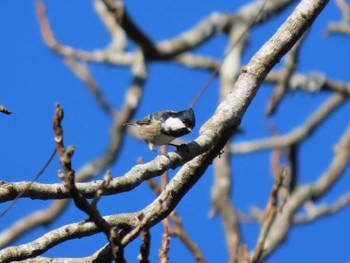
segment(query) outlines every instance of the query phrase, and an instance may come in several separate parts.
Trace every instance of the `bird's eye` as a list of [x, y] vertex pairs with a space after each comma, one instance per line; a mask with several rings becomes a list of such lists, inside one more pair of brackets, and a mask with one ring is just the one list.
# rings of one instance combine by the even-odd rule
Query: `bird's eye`
[[146, 125], [150, 125], [152, 122], [151, 118], [148, 118], [145, 123]]

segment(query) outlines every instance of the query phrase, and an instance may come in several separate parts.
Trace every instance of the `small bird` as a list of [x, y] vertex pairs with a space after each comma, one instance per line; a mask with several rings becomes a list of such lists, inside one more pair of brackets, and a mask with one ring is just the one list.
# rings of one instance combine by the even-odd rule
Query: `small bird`
[[189, 109], [177, 112], [169, 110], [159, 111], [146, 116], [142, 119], [134, 122], [128, 123], [123, 124], [128, 125], [137, 126], [140, 137], [147, 143], [150, 150], [158, 153], [159, 154], [166, 154], [162, 152], [155, 150], [153, 146], [160, 145], [166, 145], [171, 143], [175, 138], [180, 137], [189, 133], [192, 132], [195, 125], [195, 117], [193, 109], [189, 107]]

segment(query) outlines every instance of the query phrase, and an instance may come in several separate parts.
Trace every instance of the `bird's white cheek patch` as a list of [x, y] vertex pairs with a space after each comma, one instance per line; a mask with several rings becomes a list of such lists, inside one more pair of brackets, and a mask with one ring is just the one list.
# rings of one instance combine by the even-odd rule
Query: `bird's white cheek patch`
[[163, 127], [165, 131], [172, 131], [185, 128], [186, 127], [183, 122], [180, 119], [176, 118], [171, 118], [173, 117], [169, 118], [163, 123]]

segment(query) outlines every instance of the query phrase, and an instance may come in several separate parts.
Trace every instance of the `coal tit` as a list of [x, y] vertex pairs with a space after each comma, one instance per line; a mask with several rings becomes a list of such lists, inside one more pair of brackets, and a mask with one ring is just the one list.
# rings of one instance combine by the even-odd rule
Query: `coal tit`
[[128, 123], [123, 124], [126, 125], [132, 125], [137, 127], [140, 137], [147, 143], [150, 150], [161, 154], [165, 154], [154, 149], [154, 146], [159, 145], [167, 145], [176, 138], [187, 134], [191, 132], [195, 125], [195, 117], [193, 109], [189, 107], [189, 109], [177, 112], [175, 111], [166, 110], [153, 113], [147, 116], [140, 120], [134, 122]]

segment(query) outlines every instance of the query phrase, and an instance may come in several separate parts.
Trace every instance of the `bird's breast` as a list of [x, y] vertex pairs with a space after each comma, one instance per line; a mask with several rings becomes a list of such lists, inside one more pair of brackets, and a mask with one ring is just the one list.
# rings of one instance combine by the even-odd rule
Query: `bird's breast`
[[139, 133], [142, 138], [146, 141], [151, 143], [154, 145], [165, 145], [169, 143], [175, 139], [175, 138], [176, 137], [167, 135], [161, 132], [161, 127], [160, 123], [154, 122], [152, 124], [148, 125], [141, 125], [139, 128]]

